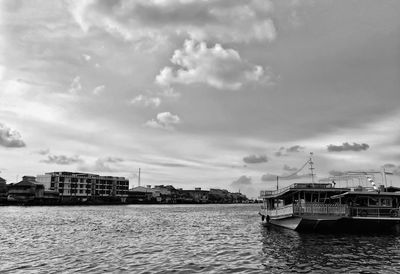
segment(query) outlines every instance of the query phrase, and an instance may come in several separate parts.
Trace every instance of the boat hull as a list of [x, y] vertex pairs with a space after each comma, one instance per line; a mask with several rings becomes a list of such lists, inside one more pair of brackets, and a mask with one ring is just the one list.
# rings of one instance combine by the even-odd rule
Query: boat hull
[[369, 231], [373, 232], [394, 231], [400, 232], [400, 218], [374, 218], [350, 217], [318, 216], [299, 216], [294, 215], [290, 216], [286, 216], [282, 218], [269, 218], [265, 215], [262, 219], [265, 225], [274, 225], [298, 231], [317, 231], [321, 232], [325, 231], [330, 232], [364, 232]]

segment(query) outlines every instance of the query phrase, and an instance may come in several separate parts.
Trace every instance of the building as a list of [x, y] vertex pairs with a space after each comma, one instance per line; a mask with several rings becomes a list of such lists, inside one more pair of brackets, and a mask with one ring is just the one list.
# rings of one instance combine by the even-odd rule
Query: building
[[195, 188], [195, 190], [182, 190], [183, 201], [191, 203], [191, 202], [196, 203], [208, 203], [209, 201], [209, 191], [203, 190], [200, 189], [202, 188]]
[[24, 176], [22, 181], [18, 182], [19, 183], [9, 185], [8, 190], [8, 196], [7, 200], [10, 202], [25, 203], [33, 202], [34, 200], [43, 199], [44, 195], [44, 186], [40, 184], [36, 184], [35, 177], [28, 176]]
[[229, 191], [224, 189], [215, 189], [211, 188], [209, 192], [209, 196], [210, 202], [215, 203], [228, 203], [230, 202]]
[[84, 201], [91, 200], [112, 200], [116, 199], [121, 202], [126, 202], [127, 194], [129, 187], [129, 180], [124, 177], [102, 176], [96, 174], [82, 173], [68, 172], [62, 171], [64, 172], [52, 172], [43, 174], [36, 177], [37, 182], [43, 184], [46, 190], [51, 190], [56, 191], [59, 193], [61, 200], [68, 200], [68, 199]]
[[132, 188], [128, 192], [127, 203], [147, 203], [152, 202], [155, 198], [155, 190], [150, 188], [152, 187], [150, 186], [144, 187], [140, 186]]
[[0, 177], [0, 204], [5, 203], [7, 200], [8, 192], [8, 188], [6, 182], [6, 180]]

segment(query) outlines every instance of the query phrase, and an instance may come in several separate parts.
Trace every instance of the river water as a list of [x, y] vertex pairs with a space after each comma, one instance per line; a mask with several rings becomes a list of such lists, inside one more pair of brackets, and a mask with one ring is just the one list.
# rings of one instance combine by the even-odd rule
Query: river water
[[258, 205], [127, 205], [122, 206], [52, 207], [0, 207], [0, 273], [196, 273], [365, 273], [400, 273], [400, 235], [388, 234], [383, 235], [371, 234], [358, 235], [350, 234], [326, 234], [302, 233], [274, 227], [263, 227], [257, 214]]

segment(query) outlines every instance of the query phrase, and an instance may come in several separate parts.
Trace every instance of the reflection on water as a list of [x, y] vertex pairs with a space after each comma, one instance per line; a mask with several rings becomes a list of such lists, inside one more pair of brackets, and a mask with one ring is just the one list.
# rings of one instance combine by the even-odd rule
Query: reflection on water
[[332, 273], [342, 272], [387, 273], [400, 272], [399, 235], [300, 234], [294, 231], [272, 227], [263, 227], [257, 214], [258, 205], [128, 205], [130, 206], [46, 207], [0, 207], [0, 273], [98, 273], [102, 272], [123, 273], [265, 273], [309, 272]]
[[398, 235], [388, 234], [381, 235], [375, 234], [364, 234], [360, 235], [350, 234], [331, 234], [299, 233], [294, 231], [276, 227], [265, 227], [262, 232], [263, 236], [263, 249], [264, 257], [262, 262], [266, 270], [277, 273], [290, 271], [295, 272], [340, 273], [389, 273], [400, 272], [400, 238]]

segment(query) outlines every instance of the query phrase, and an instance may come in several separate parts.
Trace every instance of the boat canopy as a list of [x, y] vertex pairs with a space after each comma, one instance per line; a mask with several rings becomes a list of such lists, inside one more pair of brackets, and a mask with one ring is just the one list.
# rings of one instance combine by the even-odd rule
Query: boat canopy
[[400, 197], [400, 192], [386, 192], [368, 191], [349, 191], [336, 195], [330, 197], [334, 199], [349, 196], [390, 196]]
[[281, 189], [270, 191], [261, 191], [260, 193], [260, 197], [263, 198], [275, 198], [286, 195], [290, 193], [302, 191], [313, 192], [336, 192], [340, 193], [341, 192], [345, 192], [349, 191], [349, 188], [337, 188], [333, 187], [331, 183], [295, 183], [291, 185]]

